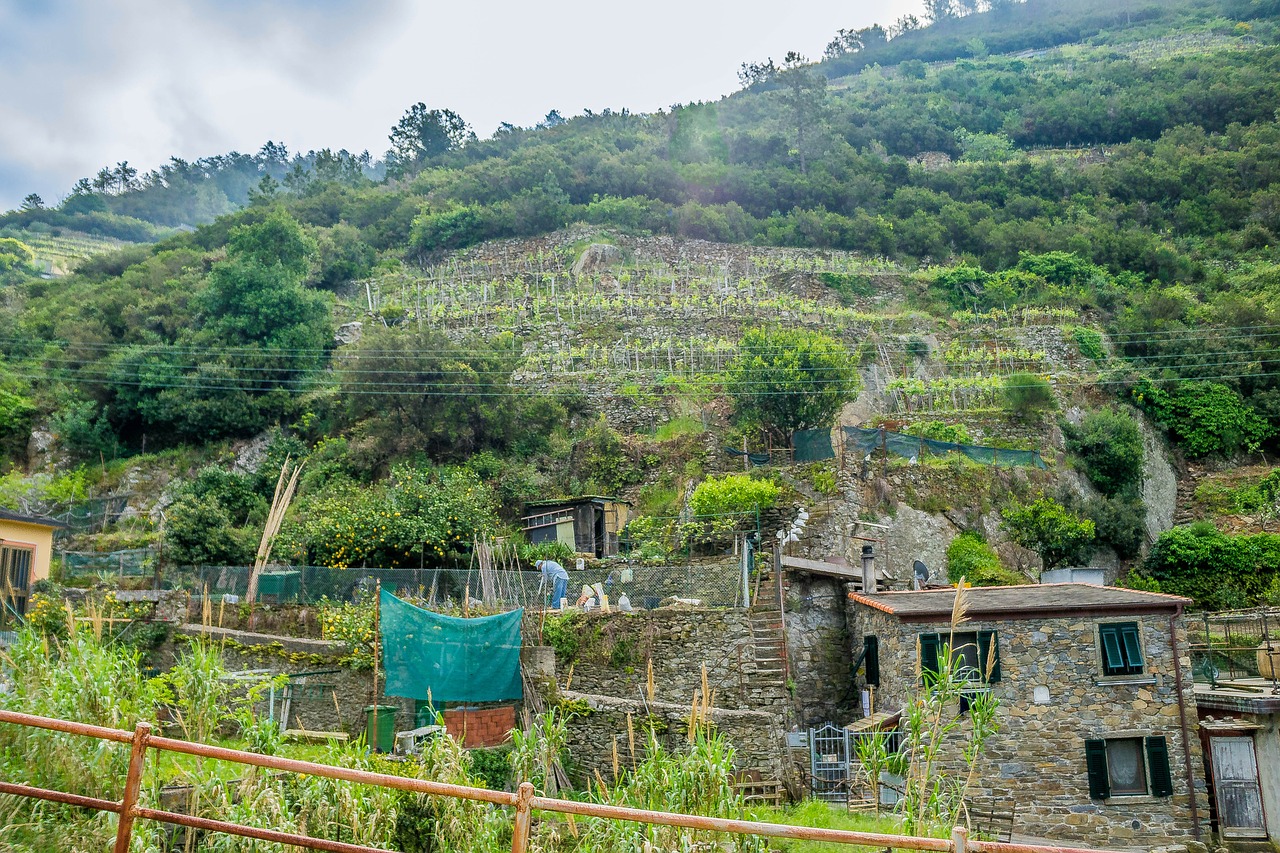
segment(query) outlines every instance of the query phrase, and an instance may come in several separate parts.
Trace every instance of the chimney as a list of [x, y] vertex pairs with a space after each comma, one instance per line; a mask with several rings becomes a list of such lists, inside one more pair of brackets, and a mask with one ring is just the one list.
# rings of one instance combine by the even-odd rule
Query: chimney
[[877, 592], [877, 587], [875, 573], [875, 565], [874, 550], [872, 545], [868, 544], [862, 546], [862, 590], [865, 595]]

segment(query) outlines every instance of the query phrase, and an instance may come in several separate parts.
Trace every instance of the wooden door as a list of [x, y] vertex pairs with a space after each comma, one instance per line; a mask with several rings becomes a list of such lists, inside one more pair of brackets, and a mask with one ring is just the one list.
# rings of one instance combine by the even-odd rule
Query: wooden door
[[1217, 802], [1220, 832], [1226, 838], [1266, 838], [1266, 833], [1253, 738], [1245, 736], [1215, 736], [1210, 739], [1215, 794]]

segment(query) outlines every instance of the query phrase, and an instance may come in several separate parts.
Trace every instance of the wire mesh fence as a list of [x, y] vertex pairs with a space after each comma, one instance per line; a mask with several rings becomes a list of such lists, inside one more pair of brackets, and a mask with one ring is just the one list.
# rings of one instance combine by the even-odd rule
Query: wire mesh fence
[[121, 494], [97, 498], [93, 498], [58, 508], [51, 508], [45, 515], [64, 524], [71, 533], [88, 533], [101, 532], [110, 524], [119, 520], [133, 494]]
[[884, 430], [846, 426], [841, 428], [839, 448], [832, 440], [830, 430], [801, 430], [794, 434], [794, 462], [811, 462], [832, 459], [848, 454], [861, 458], [871, 454], [889, 455], [918, 460], [930, 455], [941, 457], [950, 453], [958, 453], [977, 463], [1002, 467], [1032, 467], [1044, 469], [1046, 465], [1039, 453], [1033, 450], [1019, 450], [957, 443], [914, 436]]
[[108, 575], [116, 577], [139, 577], [153, 574], [156, 558], [155, 549], [147, 548], [118, 550], [110, 552], [82, 552], [64, 551], [58, 552], [62, 562], [63, 577], [70, 577], [88, 575]]
[[[271, 568], [259, 576], [258, 602], [313, 604], [322, 601], [357, 601], [371, 595], [378, 584], [396, 594], [424, 602], [427, 606], [453, 609], [464, 601], [498, 609], [554, 607], [551, 584], [537, 571], [495, 570], [481, 572], [479, 568], [358, 568], [340, 569], [318, 566]], [[596, 585], [616, 607], [624, 595], [632, 609], [653, 609], [673, 602], [716, 608], [742, 607], [744, 596], [740, 557], [727, 557], [668, 565], [646, 565], [639, 563], [611, 563], [595, 568], [567, 568], [569, 604], [596, 595]], [[186, 590], [194, 597], [245, 601], [250, 567], [207, 566], [164, 569], [165, 586]]]

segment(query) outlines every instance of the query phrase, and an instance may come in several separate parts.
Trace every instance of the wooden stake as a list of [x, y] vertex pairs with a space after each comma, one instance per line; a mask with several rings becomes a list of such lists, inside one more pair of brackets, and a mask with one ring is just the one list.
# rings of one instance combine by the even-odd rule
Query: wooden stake
[[380, 647], [380, 598], [381, 588], [380, 579], [376, 579], [374, 630], [373, 691], [373, 699], [372, 704], [376, 706], [378, 702], [378, 690]]

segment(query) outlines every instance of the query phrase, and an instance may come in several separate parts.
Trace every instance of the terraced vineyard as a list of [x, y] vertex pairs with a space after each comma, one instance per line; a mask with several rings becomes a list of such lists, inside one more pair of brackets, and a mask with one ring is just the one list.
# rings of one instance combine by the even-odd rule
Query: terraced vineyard
[[40, 231], [22, 230], [2, 235], [14, 237], [35, 250], [37, 262], [47, 274], [58, 276], [69, 274], [79, 262], [94, 255], [116, 250], [133, 244], [123, 241], [80, 232], [63, 230], [59, 233]]
[[[1096, 364], [1081, 355], [1072, 333], [1081, 321], [1073, 308], [1036, 308], [942, 313], [924, 295], [934, 273], [841, 252], [819, 252], [611, 235], [563, 233], [538, 240], [502, 242], [459, 253], [423, 270], [406, 270], [360, 283], [340, 308], [341, 319], [441, 330], [458, 341], [512, 334], [523, 342], [522, 361], [513, 379], [525, 386], [586, 388], [591, 395], [654, 402], [672, 388], [705, 399], [715, 396], [746, 328], [783, 325], [820, 329], [842, 340], [857, 358], [867, 389], [864, 399], [870, 411], [895, 418], [979, 415], [1000, 410], [1004, 378], [1017, 371], [1055, 376], [1065, 389], [1089, 382]], [[573, 270], [592, 238], [611, 241], [598, 247], [611, 261]]]

